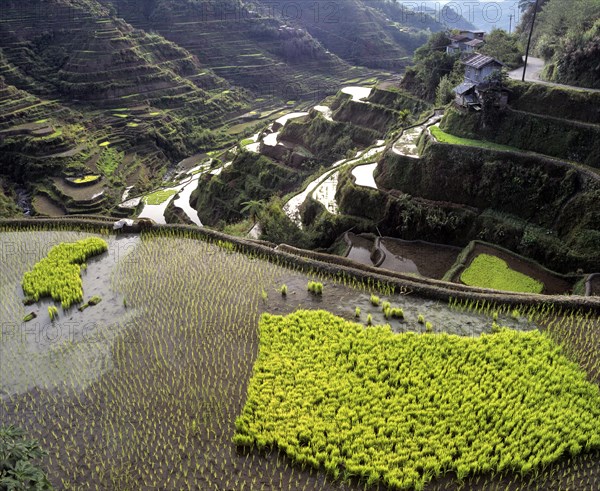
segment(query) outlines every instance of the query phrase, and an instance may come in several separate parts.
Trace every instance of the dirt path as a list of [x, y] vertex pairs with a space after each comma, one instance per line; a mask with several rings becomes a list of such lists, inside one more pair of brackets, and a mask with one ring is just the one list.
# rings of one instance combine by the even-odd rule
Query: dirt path
[[[525, 81], [574, 90], [579, 90], [589, 92], [600, 92], [600, 89], [596, 89], [586, 88], [550, 82], [545, 81], [540, 78], [541, 73], [545, 66], [545, 62], [543, 59], [530, 56], [528, 59], [527, 68], [525, 76]], [[508, 72], [509, 78], [516, 80], [522, 80], [523, 71], [523, 67]]]

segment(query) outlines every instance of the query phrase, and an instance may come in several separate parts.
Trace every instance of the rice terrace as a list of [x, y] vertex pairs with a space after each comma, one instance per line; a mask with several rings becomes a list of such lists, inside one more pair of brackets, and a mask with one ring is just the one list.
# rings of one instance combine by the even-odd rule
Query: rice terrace
[[600, 0], [399, 1], [395, 0], [0, 0], [0, 491], [600, 491]]
[[[61, 489], [455, 489], [459, 484], [469, 489], [520, 489], [531, 484], [546, 489], [576, 484], [592, 490], [599, 479], [600, 415], [598, 324], [593, 302], [580, 306], [548, 302], [475, 300], [457, 295], [444, 302], [419, 298], [397, 280], [290, 256], [244, 241], [182, 227], [165, 227], [136, 234], [115, 235], [101, 222], [63, 224], [44, 222], [3, 225], [2, 231], [2, 369], [2, 421], [24, 428], [48, 453], [41, 459], [53, 484]], [[84, 300], [101, 293], [103, 302], [82, 311], [64, 306], [53, 317], [45, 310], [51, 299], [28, 302], [20, 284], [32, 269], [67, 244], [100, 245], [81, 273]], [[402, 310], [404, 315], [388, 319], [382, 310], [391, 306]], [[321, 294], [308, 292], [309, 282], [321, 283]], [[21, 322], [28, 311], [38, 312], [35, 320]], [[387, 326], [367, 327], [368, 319]], [[43, 247], [31, 247], [33, 235]]]

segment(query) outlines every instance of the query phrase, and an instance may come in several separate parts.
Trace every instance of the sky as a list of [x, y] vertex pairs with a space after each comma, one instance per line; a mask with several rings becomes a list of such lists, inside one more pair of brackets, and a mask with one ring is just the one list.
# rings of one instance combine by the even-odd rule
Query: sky
[[[518, 0], [416, 0], [412, 1], [406, 0], [400, 0], [407, 8], [418, 8], [424, 6], [440, 20], [452, 28], [453, 18], [449, 11], [444, 9], [445, 5], [451, 8], [460, 14], [479, 29], [488, 32], [495, 27], [503, 29], [507, 31], [511, 28], [513, 32], [520, 19], [520, 12], [518, 6]], [[512, 23], [510, 18], [512, 14]]]

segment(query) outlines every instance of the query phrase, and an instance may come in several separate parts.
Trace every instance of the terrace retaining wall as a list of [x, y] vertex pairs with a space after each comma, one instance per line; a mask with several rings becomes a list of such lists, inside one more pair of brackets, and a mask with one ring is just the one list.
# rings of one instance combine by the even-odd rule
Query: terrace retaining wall
[[[582, 309], [600, 313], [600, 298], [577, 296], [558, 296], [510, 293], [449, 283], [427, 278], [418, 278], [400, 273], [384, 272], [375, 268], [358, 264], [348, 259], [296, 248], [282, 243], [275, 249], [251, 240], [235, 237], [213, 230], [184, 225], [155, 225], [149, 230], [178, 230], [190, 233], [201, 239], [226, 241], [238, 246], [241, 252], [258, 254], [267, 260], [294, 266], [305, 272], [319, 272], [336, 277], [346, 275], [359, 281], [392, 286], [423, 297], [446, 302], [451, 298], [460, 300], [485, 301], [514, 306], [521, 305], [525, 306], [542, 303], [551, 304], [564, 309]], [[51, 228], [69, 225], [87, 230], [95, 230], [113, 233], [110, 221], [63, 218], [59, 219], [10, 219], [0, 220], [0, 231], [4, 228], [29, 228], [42, 225]]]

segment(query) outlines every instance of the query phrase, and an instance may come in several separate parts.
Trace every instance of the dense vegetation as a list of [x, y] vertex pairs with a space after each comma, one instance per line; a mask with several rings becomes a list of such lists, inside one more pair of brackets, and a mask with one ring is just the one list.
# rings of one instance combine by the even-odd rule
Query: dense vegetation
[[440, 32], [432, 35], [427, 42], [423, 46], [416, 50], [413, 59], [415, 64], [407, 69], [401, 84], [402, 88], [406, 89], [419, 97], [431, 102], [435, 100], [438, 86], [444, 77], [451, 80], [451, 84], [458, 81], [462, 76], [458, 63], [459, 55], [446, 53], [446, 48], [450, 43], [447, 32]]
[[481, 254], [474, 258], [470, 265], [462, 273], [460, 278], [462, 282], [468, 285], [507, 291], [530, 293], [541, 293], [544, 288], [544, 284], [522, 273], [511, 269], [505, 261], [497, 257], [486, 254]]
[[260, 348], [243, 413], [236, 421], [235, 443], [263, 448], [278, 446], [296, 463], [322, 468], [335, 477], [360, 477], [370, 484], [382, 482], [394, 489], [420, 489], [431, 479], [453, 470], [460, 480], [474, 473], [509, 470], [524, 473], [546, 466], [567, 454], [575, 455], [600, 447], [600, 392], [547, 336], [536, 331], [527, 333], [505, 330], [478, 338], [410, 333], [394, 334], [389, 327], [365, 328], [323, 311], [300, 311], [286, 317], [264, 314], [260, 324]]
[[83, 301], [83, 287], [81, 277], [81, 266], [89, 258], [100, 254], [108, 250], [108, 244], [102, 239], [93, 237], [72, 243], [65, 243], [55, 246], [48, 252], [47, 256], [35, 264], [32, 270], [27, 272], [23, 276], [22, 285], [23, 291], [28, 298], [36, 302], [41, 298], [49, 296], [54, 300], [61, 303], [62, 309], [68, 309], [72, 304]]
[[510, 68], [515, 68], [523, 64], [522, 57], [524, 50], [516, 34], [510, 34], [501, 29], [494, 29], [485, 36], [485, 43], [478, 51], [483, 54], [490, 56], [504, 63]]
[[10, 425], [6, 427], [0, 427], [0, 491], [26, 490], [49, 491], [53, 489], [44, 472], [34, 462], [46, 454], [40, 447], [36, 440], [29, 440], [25, 438], [25, 432], [21, 429]]
[[[549, 80], [561, 83], [586, 87], [600, 88], [600, 67], [597, 61], [600, 56], [600, 3], [596, 0], [540, 0], [539, 5], [539, 11], [534, 31], [533, 45], [535, 53], [542, 57], [549, 62], [545, 75]], [[534, 5], [531, 1], [520, 27], [522, 40], [525, 40], [530, 28]]]

